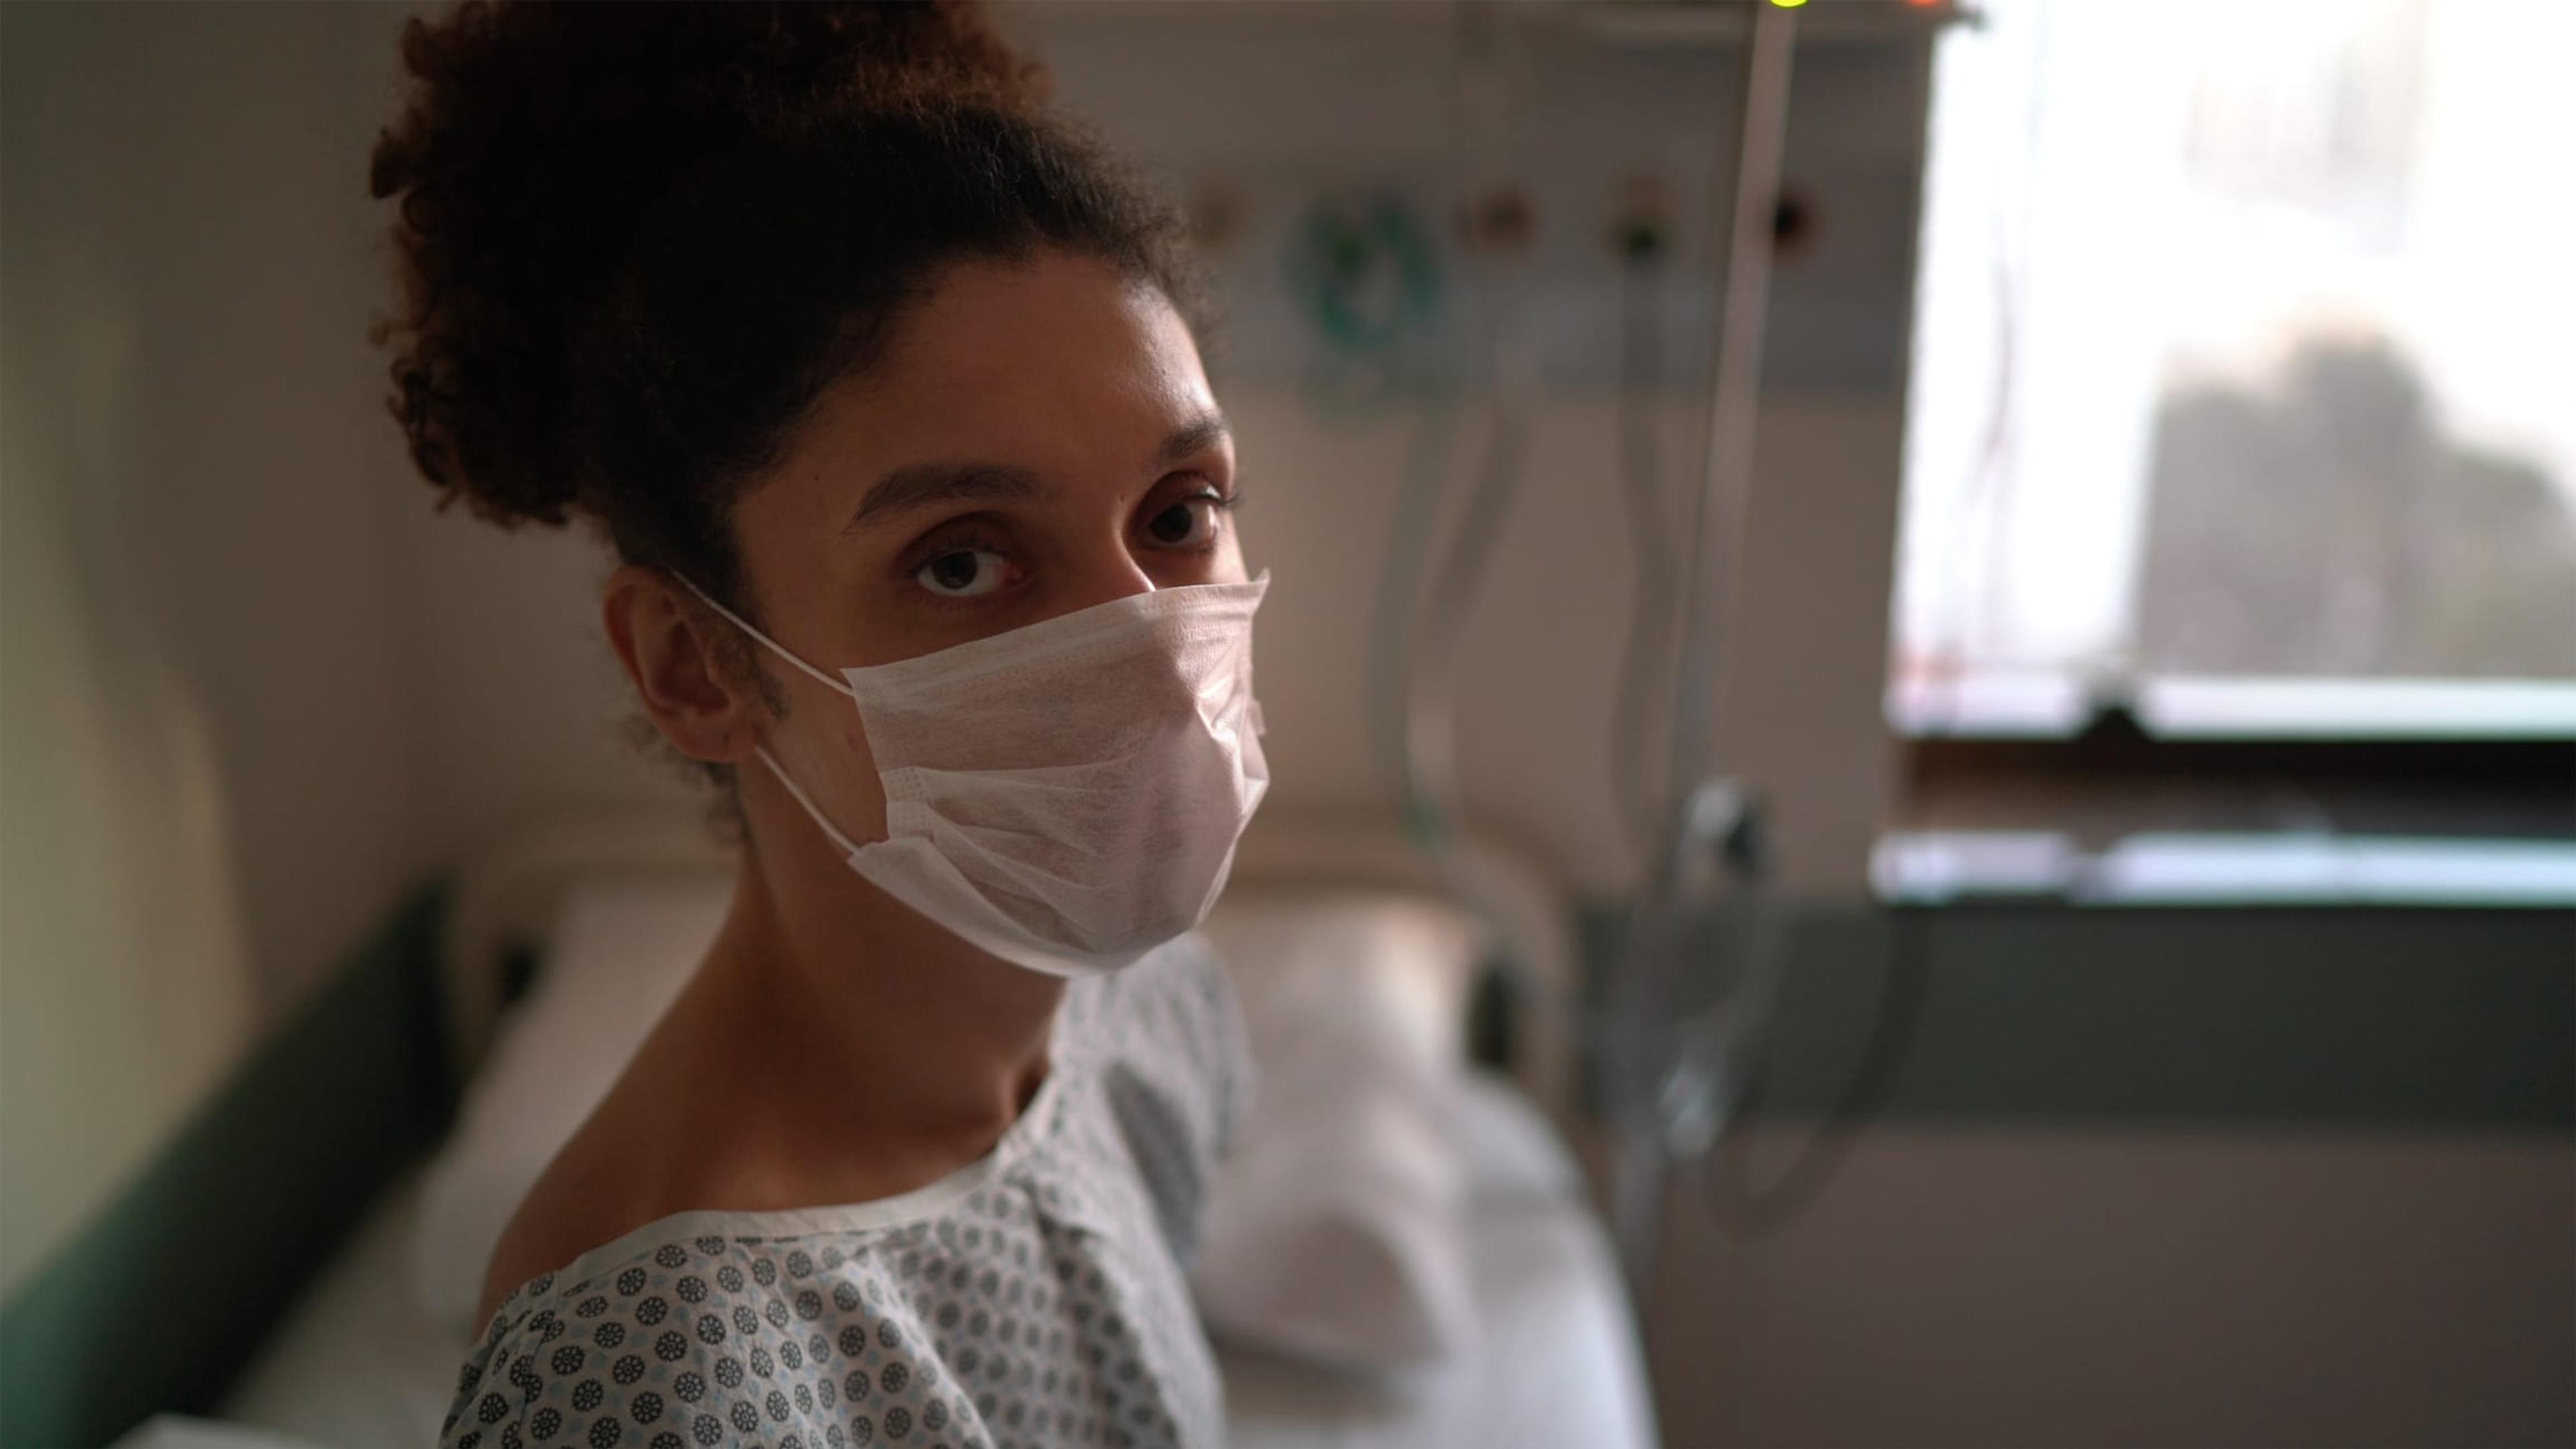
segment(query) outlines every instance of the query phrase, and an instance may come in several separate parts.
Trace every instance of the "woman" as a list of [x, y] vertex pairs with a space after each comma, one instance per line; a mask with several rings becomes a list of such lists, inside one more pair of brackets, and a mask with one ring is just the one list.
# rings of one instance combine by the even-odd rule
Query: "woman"
[[689, 986], [517, 1212], [483, 1278], [489, 1328], [465, 1365], [444, 1442], [456, 1449], [527, 1445], [1216, 1444], [1224, 1435], [1218, 1383], [1182, 1277], [1206, 1172], [1239, 1106], [1241, 1047], [1219, 977], [1193, 937], [1266, 780], [1249, 687], [1249, 624], [1265, 582], [1247, 581], [1231, 522], [1235, 457], [1198, 354], [1176, 223], [1039, 103], [1039, 79], [968, 5], [801, 4], [615, 8], [501, 3], [408, 27], [412, 103], [376, 149], [373, 191], [401, 199], [395, 408], [426, 477], [498, 523], [592, 521], [621, 562], [603, 591], [605, 633], [653, 729], [733, 801], [745, 847], [728, 919]]

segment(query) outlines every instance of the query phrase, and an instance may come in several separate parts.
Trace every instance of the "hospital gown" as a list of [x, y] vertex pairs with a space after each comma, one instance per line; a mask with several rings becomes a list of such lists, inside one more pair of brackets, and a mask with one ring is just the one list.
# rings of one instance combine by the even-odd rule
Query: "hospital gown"
[[519, 1288], [502, 1306], [463, 1368], [441, 1449], [850, 1449], [854, 1446], [1220, 1445], [1225, 1434], [1219, 1380], [1184, 1280], [1210, 1172], [1240, 1114], [1249, 1078], [1240, 1026], [1221, 972], [1200, 938], [1185, 937], [1121, 972], [1075, 983], [1065, 995], [1047, 1082], [985, 1160], [894, 1200], [791, 1211], [681, 1213], [647, 1225]]

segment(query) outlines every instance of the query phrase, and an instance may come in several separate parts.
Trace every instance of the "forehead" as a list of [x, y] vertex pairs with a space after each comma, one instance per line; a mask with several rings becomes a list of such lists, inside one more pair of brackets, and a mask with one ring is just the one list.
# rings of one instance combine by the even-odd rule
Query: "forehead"
[[796, 450], [847, 486], [862, 487], [885, 467], [925, 459], [1006, 461], [1053, 473], [1098, 470], [1107, 456], [1122, 466], [1137, 467], [1173, 426], [1214, 406], [1189, 327], [1158, 288], [1124, 278], [1105, 263], [1049, 252], [1025, 261], [960, 263], [936, 275], [930, 294], [902, 317], [877, 367], [826, 390]]

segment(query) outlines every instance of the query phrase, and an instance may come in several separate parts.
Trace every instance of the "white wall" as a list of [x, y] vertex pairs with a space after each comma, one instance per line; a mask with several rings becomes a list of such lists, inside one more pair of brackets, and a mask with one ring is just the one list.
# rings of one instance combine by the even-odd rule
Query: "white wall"
[[[1698, 1199], [1676, 1192], [1651, 1340], [1659, 1361], [1662, 1423], [1669, 1444], [1938, 1449], [2167, 1449], [2560, 1445], [2576, 1435], [2576, 1319], [2567, 1312], [2576, 1265], [2576, 1152], [2546, 1136], [2165, 1133], [1875, 1126], [1827, 1140], [1840, 1165], [1813, 1207], [1764, 1236], [1728, 1233]], [[1769, 1188], [1812, 1143], [1805, 1129], [1764, 1128], [1747, 1146], [1752, 1183]]]
[[[1745, 618], [1729, 638], [1725, 766], [1776, 787], [1787, 888], [1808, 895], [1859, 896], [1894, 768], [1877, 709], [1891, 511], [1873, 501], [1891, 488], [1899, 436], [1892, 407], [1818, 400], [1778, 400], [1764, 412]], [[1615, 895], [1629, 879], [1634, 859], [1610, 793], [1611, 709], [1635, 567], [1609, 467], [1616, 448], [1616, 407], [1605, 398], [1544, 401], [1530, 430], [1530, 482], [1496, 552], [1460, 649], [1457, 714], [1462, 794], [1468, 810], [1592, 895]], [[1322, 417], [1294, 394], [1236, 391], [1222, 399], [1237, 423], [1248, 502], [1241, 516], [1250, 558], [1277, 573], [1256, 647], [1281, 807], [1374, 801], [1384, 788], [1369, 750], [1366, 654], [1395, 499], [1423, 413], [1405, 408], [1358, 425]], [[1703, 408], [1685, 397], [1662, 407], [1665, 457], [1685, 456]], [[1681, 479], [1667, 479], [1678, 516]]]
[[374, 106], [351, 104], [391, 63], [383, 45], [351, 45], [362, 16], [315, 7], [134, 5], [1, 8], [0, 142], [6, 149], [7, 469], [0, 486], [8, 517], [8, 860], [5, 1266], [11, 1282], [124, 1178], [266, 1022], [315, 984], [427, 866], [411, 829], [412, 697], [381, 527], [387, 456], [363, 320], [372, 296], [362, 164]]

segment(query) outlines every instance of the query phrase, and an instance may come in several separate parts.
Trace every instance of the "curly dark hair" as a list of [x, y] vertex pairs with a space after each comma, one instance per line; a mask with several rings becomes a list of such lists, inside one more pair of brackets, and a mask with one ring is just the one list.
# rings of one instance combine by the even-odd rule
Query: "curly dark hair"
[[401, 40], [413, 94], [372, 153], [372, 195], [401, 200], [394, 235], [402, 309], [377, 321], [373, 340], [395, 346], [390, 403], [422, 475], [501, 526], [592, 519], [622, 560], [672, 569], [752, 618], [729, 511], [746, 482], [777, 462], [824, 387], [878, 365], [892, 331], [948, 263], [1024, 259], [1043, 247], [1095, 258], [1161, 290], [1207, 342], [1210, 320], [1180, 219], [1078, 126], [1046, 110], [1047, 75], [1015, 52], [972, 0], [744, 0], [600, 5], [548, 0], [470, 0], [435, 20], [411, 20]]

